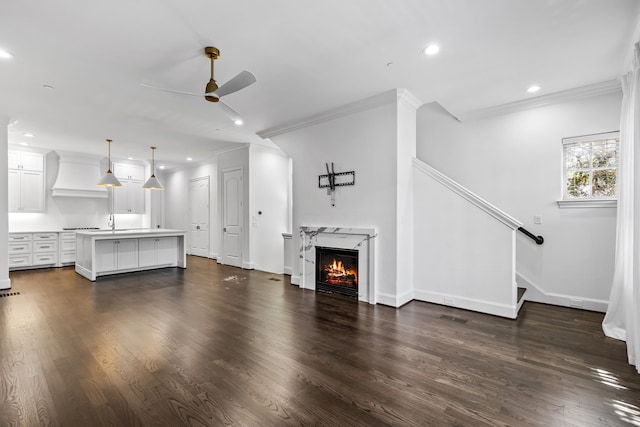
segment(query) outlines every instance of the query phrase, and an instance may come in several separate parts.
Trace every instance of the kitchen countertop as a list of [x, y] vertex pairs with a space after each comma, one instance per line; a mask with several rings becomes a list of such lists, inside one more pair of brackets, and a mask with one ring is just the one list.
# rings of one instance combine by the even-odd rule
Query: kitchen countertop
[[60, 228], [56, 228], [58, 229], [36, 229], [14, 230], [9, 230], [9, 233], [21, 233], [19, 234], [28, 233], [53, 233], [68, 232], [72, 232], [77, 230], [63, 230]]
[[76, 235], [79, 235], [91, 237], [132, 237], [147, 236], [170, 235], [183, 235], [187, 232], [183, 230], [167, 229], [134, 228], [132, 229], [118, 229], [112, 230], [108, 229], [94, 230], [75, 230]]

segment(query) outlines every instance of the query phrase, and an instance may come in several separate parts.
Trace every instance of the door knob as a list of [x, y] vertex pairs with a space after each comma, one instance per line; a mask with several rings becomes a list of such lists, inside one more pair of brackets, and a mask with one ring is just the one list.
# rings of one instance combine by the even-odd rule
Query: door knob
[[199, 225], [195, 227], [197, 228], [195, 229], [198, 229], [199, 231], [200, 227]]
[[225, 226], [223, 229], [223, 232], [226, 232], [227, 230]]

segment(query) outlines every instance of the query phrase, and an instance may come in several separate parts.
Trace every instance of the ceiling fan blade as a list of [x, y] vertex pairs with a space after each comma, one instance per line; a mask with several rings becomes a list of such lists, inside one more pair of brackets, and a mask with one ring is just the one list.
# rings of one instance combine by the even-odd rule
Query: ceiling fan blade
[[232, 108], [222, 101], [218, 101], [218, 105], [220, 106], [224, 113], [230, 119], [235, 123], [239, 120], [241, 123], [242, 121], [241, 116], [234, 110]]
[[235, 92], [245, 88], [250, 85], [256, 82], [256, 78], [251, 72], [247, 71], [242, 71], [230, 80], [222, 85], [215, 91], [212, 94], [220, 98], [227, 95]]
[[183, 95], [196, 96], [201, 97], [205, 95], [201, 94], [199, 94], [188, 92], [170, 89], [155, 86], [140, 82], [138, 84], [143, 87], [159, 90], [167, 92], [179, 94]]

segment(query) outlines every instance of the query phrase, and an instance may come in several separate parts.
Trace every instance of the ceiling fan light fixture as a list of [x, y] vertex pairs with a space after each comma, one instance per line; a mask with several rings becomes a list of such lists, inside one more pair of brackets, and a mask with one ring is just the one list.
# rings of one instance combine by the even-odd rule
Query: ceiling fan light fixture
[[111, 139], [107, 139], [109, 149], [108, 154], [108, 169], [105, 174], [97, 184], [98, 186], [109, 187], [118, 187], [122, 185], [112, 172], [111, 170], [110, 149], [110, 145], [112, 141]]
[[164, 190], [164, 188], [156, 177], [155, 174], [155, 157], [154, 155], [156, 147], [152, 146], [151, 148], [152, 152], [152, 173], [149, 179], [144, 183], [143, 188], [147, 189], [156, 190]]
[[212, 77], [209, 82], [207, 84], [205, 90], [205, 99], [208, 101], [213, 102], [217, 102], [219, 101], [219, 97], [214, 94], [215, 91], [218, 90], [218, 86], [214, 79]]

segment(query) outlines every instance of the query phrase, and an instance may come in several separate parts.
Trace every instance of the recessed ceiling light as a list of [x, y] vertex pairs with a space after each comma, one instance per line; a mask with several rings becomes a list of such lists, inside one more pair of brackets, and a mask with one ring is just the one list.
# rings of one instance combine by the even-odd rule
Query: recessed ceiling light
[[12, 59], [14, 56], [10, 53], [4, 50], [0, 49], [0, 58], [3, 59]]
[[23, 134], [25, 137], [32, 138], [35, 136], [35, 135], [31, 133], [25, 133]]
[[423, 53], [430, 56], [435, 54], [439, 52], [440, 49], [438, 45], [432, 44], [423, 49]]
[[188, 161], [192, 161], [193, 159], [191, 157], [187, 157], [186, 161], [187, 160]]
[[20, 142], [19, 145], [23, 146], [27, 146], [29, 145], [25, 142]]
[[159, 165], [159, 169], [165, 169], [165, 165]]
[[130, 160], [133, 160], [133, 157], [129, 157], [126, 159]]
[[242, 119], [239, 119], [239, 118], [235, 120], [234, 123], [235, 125], [239, 126], [243, 124], [243, 123]]
[[541, 89], [540, 87], [536, 85], [531, 85], [527, 90], [528, 93], [533, 93], [537, 92]]

